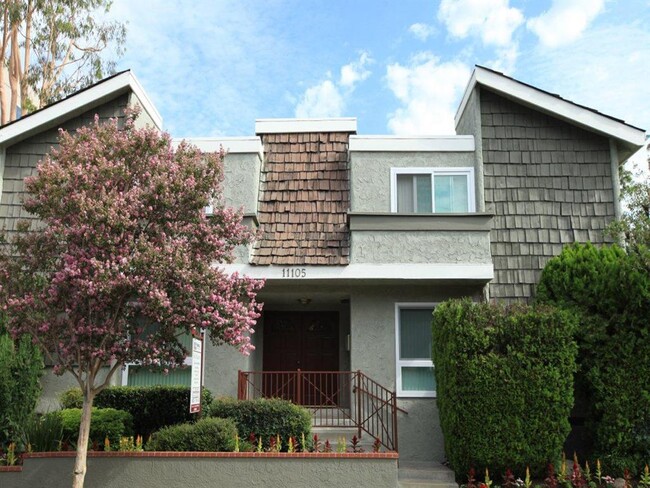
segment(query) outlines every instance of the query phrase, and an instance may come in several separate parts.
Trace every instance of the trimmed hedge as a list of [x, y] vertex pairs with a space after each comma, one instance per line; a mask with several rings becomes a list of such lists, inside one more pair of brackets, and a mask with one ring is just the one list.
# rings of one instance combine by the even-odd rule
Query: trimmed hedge
[[[133, 435], [132, 424], [133, 420], [131, 415], [127, 412], [110, 408], [101, 409], [93, 406], [91, 419], [89, 443], [103, 446], [105, 438], [108, 438], [112, 446], [119, 446], [120, 437]], [[47, 414], [47, 416], [56, 416], [61, 420], [62, 430], [62, 442], [66, 442], [75, 446], [78, 438], [81, 415], [81, 409], [74, 408], [72, 409], [65, 409]]]
[[237, 431], [235, 424], [232, 420], [219, 418], [206, 418], [193, 423], [188, 423], [165, 427], [154, 433], [146, 446], [146, 450], [151, 451], [211, 451], [232, 452], [235, 448], [235, 438]]
[[433, 358], [437, 383], [437, 401], [447, 457], [458, 480], [462, 480], [471, 466], [480, 471], [487, 467], [494, 473], [503, 473], [507, 467], [522, 473], [528, 464], [533, 475], [542, 475], [548, 462], [558, 460], [570, 428], [568, 419], [573, 403], [573, 375], [576, 369], [577, 346], [573, 339], [576, 323], [573, 315], [551, 308], [534, 308], [523, 305], [504, 306], [493, 304], [477, 304], [467, 300], [452, 300], [436, 306], [433, 316]]
[[[109, 387], [99, 393], [94, 400], [94, 405], [101, 408], [113, 408], [129, 412], [133, 418], [133, 428], [136, 435], [141, 435], [146, 439], [154, 432], [163, 427], [193, 421], [198, 418], [198, 414], [189, 414], [190, 387], [172, 386], [154, 386], [152, 387]], [[61, 395], [60, 400], [64, 408], [80, 408], [82, 400], [80, 389], [76, 388], [66, 391]], [[202, 405], [204, 409], [208, 409], [213, 399], [211, 392], [203, 387], [202, 396]]]
[[600, 458], [606, 470], [620, 477], [626, 467], [636, 473], [650, 460], [650, 386], [647, 381], [650, 373], [650, 252], [641, 246], [629, 253], [617, 246], [595, 247], [590, 244], [576, 244], [565, 248], [561, 254], [549, 261], [544, 269], [537, 291], [537, 300], [571, 309], [579, 318], [581, 325], [577, 338], [580, 347], [579, 360], [580, 369], [576, 384], [580, 389], [575, 392], [587, 401], [586, 422], [594, 444], [592, 456]]
[[257, 438], [262, 437], [263, 445], [267, 448], [271, 437], [280, 436], [286, 450], [286, 439], [294, 435], [299, 440], [304, 433], [306, 440], [311, 438], [311, 415], [307, 410], [288, 401], [277, 399], [261, 399], [240, 401], [230, 398], [219, 398], [212, 403], [210, 410], [212, 416], [231, 419], [235, 422], [240, 438], [245, 440], [249, 439], [250, 434], [254, 434]]

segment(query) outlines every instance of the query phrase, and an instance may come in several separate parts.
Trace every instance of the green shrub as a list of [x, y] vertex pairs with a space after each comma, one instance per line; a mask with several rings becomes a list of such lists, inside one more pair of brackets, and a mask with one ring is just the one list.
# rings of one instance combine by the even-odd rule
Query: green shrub
[[15, 341], [4, 329], [3, 320], [0, 312], [0, 447], [11, 441], [24, 443], [24, 428], [32, 414], [40, 395], [41, 389], [39, 380], [43, 370], [43, 363], [41, 355], [36, 347], [27, 336]]
[[[154, 386], [152, 387], [109, 387], [99, 393], [94, 400], [94, 405], [101, 408], [112, 408], [129, 412], [133, 418], [133, 429], [136, 435], [141, 435], [146, 439], [154, 432], [163, 427], [196, 420], [199, 415], [189, 413], [190, 387], [172, 386]], [[80, 408], [81, 402], [81, 391], [76, 388], [67, 391], [61, 395], [60, 400], [64, 408]], [[212, 401], [212, 395], [210, 391], [204, 388], [202, 392], [202, 405], [204, 409], [208, 409]]]
[[39, 415], [33, 414], [26, 423], [24, 431], [26, 445], [28, 444], [33, 452], [47, 452], [56, 451], [60, 449], [63, 436], [63, 429], [62, 420], [59, 415]]
[[234, 451], [237, 431], [235, 424], [232, 420], [219, 418], [207, 418], [199, 420], [195, 424], [189, 423], [165, 427], [154, 433], [145, 448], [149, 451], [213, 451], [230, 452]]
[[[122, 436], [133, 436], [133, 431], [132, 427], [133, 419], [129, 412], [108, 408], [101, 408], [93, 407], [92, 410], [89, 441], [91, 445], [96, 444], [103, 447], [105, 438], [108, 438], [112, 446], [118, 446]], [[48, 414], [60, 417], [62, 423], [63, 435], [62, 441], [75, 446], [78, 438], [81, 415], [81, 409], [64, 409]]]
[[593, 457], [599, 457], [609, 472], [621, 477], [625, 467], [636, 473], [650, 458], [650, 386], [646, 380], [650, 374], [650, 252], [642, 246], [628, 253], [617, 246], [597, 248], [590, 244], [567, 246], [559, 256], [549, 261], [543, 271], [537, 293], [537, 301], [565, 307], [578, 315], [581, 326], [577, 337], [580, 350], [577, 384], [581, 387], [576, 393], [587, 400], [586, 423], [593, 441]]
[[286, 441], [290, 436], [294, 436], [299, 440], [304, 432], [305, 439], [310, 439], [311, 425], [311, 415], [307, 410], [288, 401], [277, 399], [264, 399], [239, 401], [231, 398], [219, 398], [212, 403], [210, 410], [212, 416], [231, 419], [236, 423], [240, 439], [248, 439], [251, 433], [258, 437], [262, 437], [264, 446], [268, 446], [270, 437], [279, 434], [286, 450]]
[[523, 305], [506, 307], [493, 304], [475, 304], [468, 300], [452, 300], [437, 306], [433, 315], [433, 358], [437, 383], [437, 402], [447, 458], [458, 479], [463, 479], [469, 468], [474, 467], [481, 473], [487, 466], [492, 473], [503, 473], [506, 467], [522, 472], [528, 464], [533, 474], [542, 475], [547, 463], [558, 459], [570, 428], [568, 419], [573, 403], [573, 378], [577, 348], [573, 337], [575, 322], [573, 315], [550, 308], [533, 308]]
[[83, 395], [81, 389], [77, 387], [78, 388], [71, 388], [65, 391], [59, 395], [59, 403], [61, 404], [61, 408], [65, 409], [78, 408], [82, 408], [83, 402]]

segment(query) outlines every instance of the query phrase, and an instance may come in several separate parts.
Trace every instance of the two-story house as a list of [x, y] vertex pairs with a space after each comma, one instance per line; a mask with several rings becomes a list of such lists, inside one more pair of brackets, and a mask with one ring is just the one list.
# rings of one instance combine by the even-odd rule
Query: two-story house
[[[225, 204], [243, 209], [245, 221], [260, 233], [251, 249], [238, 249], [237, 261], [224, 269], [267, 279], [259, 298], [266, 305], [253, 338], [256, 350], [245, 358], [232, 349], [207, 346], [204, 383], [214, 394], [244, 397], [281, 396], [312, 407], [317, 426], [353, 426], [397, 449], [404, 460], [443, 460], [443, 439], [438, 423], [434, 366], [431, 361], [431, 312], [437, 303], [455, 296], [510, 301], [531, 299], [542, 267], [568, 243], [579, 241], [604, 242], [603, 228], [620, 214], [618, 173], [620, 165], [646, 141], [643, 130], [485, 68], [476, 67], [456, 115], [456, 135], [422, 137], [357, 135], [356, 119], [259, 119], [252, 137], [189, 140], [205, 152], [226, 149], [224, 194]], [[56, 141], [56, 127], [74, 128], [99, 112], [101, 117], [120, 116], [127, 103], [138, 103], [144, 108], [141, 122], [161, 126], [159, 115], [132, 74], [126, 71], [0, 129], [0, 171], [4, 172], [0, 192], [0, 223], [11, 231], [21, 216], [22, 180]], [[122, 372], [122, 384], [188, 381], [184, 371], [163, 379], [131, 365]]]

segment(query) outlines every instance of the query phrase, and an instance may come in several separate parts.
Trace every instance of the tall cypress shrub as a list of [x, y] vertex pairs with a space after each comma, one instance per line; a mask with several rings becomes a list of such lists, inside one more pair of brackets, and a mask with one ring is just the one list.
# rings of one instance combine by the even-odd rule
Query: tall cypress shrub
[[558, 459], [570, 428], [568, 419], [573, 402], [573, 377], [577, 347], [573, 339], [575, 321], [572, 315], [549, 307], [534, 308], [524, 305], [506, 307], [494, 304], [475, 304], [468, 300], [452, 300], [437, 306], [433, 316], [433, 358], [437, 383], [437, 399], [447, 458], [459, 481], [471, 467], [481, 470], [487, 467], [493, 472], [502, 473], [507, 468], [523, 471], [529, 465], [533, 473], [541, 474], [548, 462]]
[[36, 347], [27, 336], [14, 340], [4, 329], [2, 316], [0, 316], [0, 448], [9, 442], [16, 442], [20, 444], [24, 436], [24, 429], [35, 408], [41, 392], [41, 388], [39, 380], [43, 370], [43, 363], [41, 355]]
[[580, 321], [577, 337], [580, 348], [579, 359], [579, 384], [585, 389], [580, 393], [589, 400], [586, 423], [594, 443], [593, 457], [599, 457], [608, 471], [621, 475], [626, 467], [636, 473], [650, 460], [650, 327], [650, 252], [642, 246], [628, 252], [616, 246], [597, 248], [590, 244], [576, 244], [565, 248], [559, 256], [549, 261], [543, 271], [537, 293], [537, 300], [543, 303], [554, 304], [574, 311]]

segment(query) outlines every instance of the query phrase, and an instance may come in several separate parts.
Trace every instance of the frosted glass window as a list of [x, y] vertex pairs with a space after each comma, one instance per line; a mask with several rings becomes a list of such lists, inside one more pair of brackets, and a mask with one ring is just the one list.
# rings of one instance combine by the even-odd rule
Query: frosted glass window
[[433, 367], [402, 367], [402, 390], [407, 391], [436, 391], [436, 386]]
[[397, 378], [398, 394], [407, 397], [430, 397], [435, 396], [435, 389], [434, 366], [431, 359], [432, 337], [432, 319], [433, 307], [406, 305], [406, 304], [397, 308], [397, 323], [396, 327], [397, 339]]
[[432, 309], [400, 309], [400, 359], [431, 359], [431, 333]]

